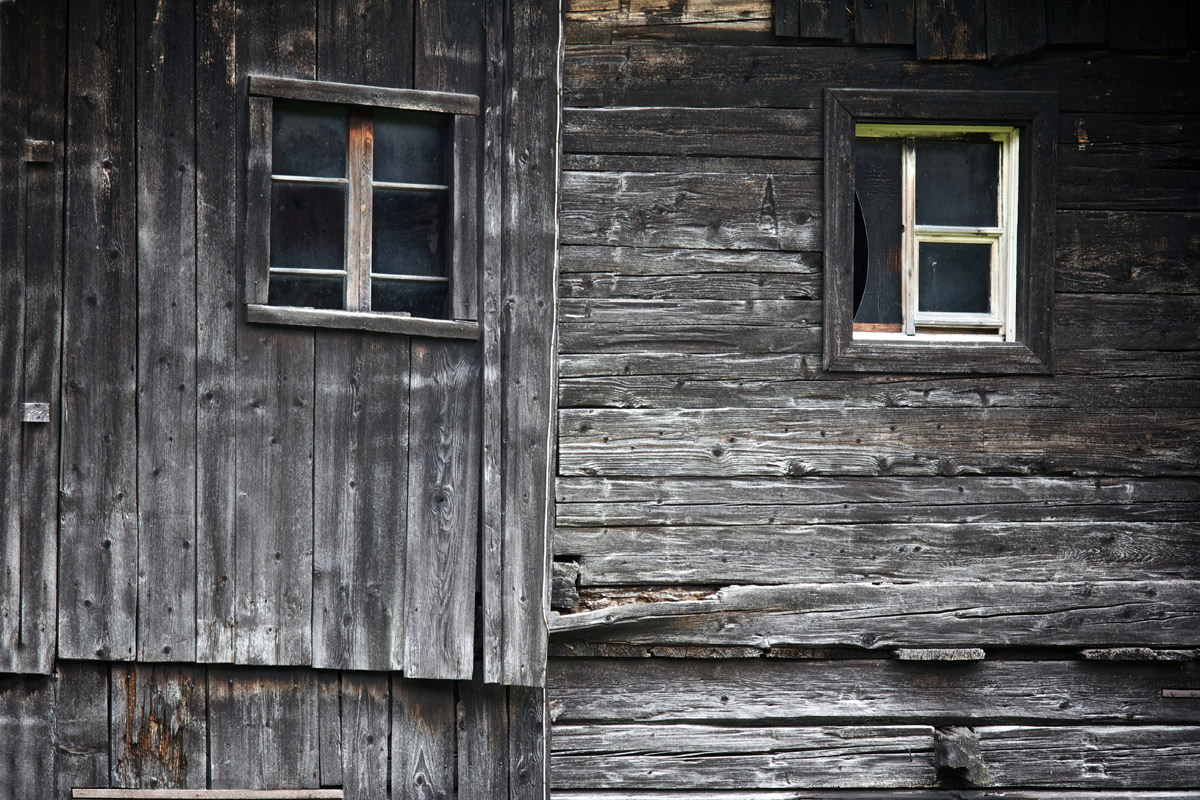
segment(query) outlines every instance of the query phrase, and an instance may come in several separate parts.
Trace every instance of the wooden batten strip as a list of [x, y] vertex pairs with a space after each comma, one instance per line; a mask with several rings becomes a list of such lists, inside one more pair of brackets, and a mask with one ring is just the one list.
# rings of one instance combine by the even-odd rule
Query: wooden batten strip
[[366, 86], [325, 81], [313, 81], [251, 75], [249, 79], [249, 94], [311, 101], [386, 107], [447, 113], [477, 115], [479, 111], [479, 97], [473, 94]]
[[76, 800], [342, 800], [344, 793], [342, 789], [295, 789], [260, 790], [214, 789], [193, 790], [181, 789], [134, 789], [74, 788], [71, 796]]

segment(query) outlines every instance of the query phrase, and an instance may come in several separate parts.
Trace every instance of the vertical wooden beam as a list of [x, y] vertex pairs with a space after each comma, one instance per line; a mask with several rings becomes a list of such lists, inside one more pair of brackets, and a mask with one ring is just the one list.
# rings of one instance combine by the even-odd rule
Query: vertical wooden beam
[[138, 658], [143, 661], [194, 660], [196, 648], [196, 437], [195, 433], [196, 319], [194, 53], [194, 0], [137, 0], [138, 79], [137, 83], [138, 217], [138, 527], [139, 531]]
[[542, 800], [548, 793], [547, 725], [546, 708], [546, 692], [543, 688], [509, 687], [509, 789], [511, 800]]
[[206, 678], [203, 668], [167, 666], [114, 665], [111, 672], [110, 693], [110, 723], [111, 785], [120, 788], [205, 788], [207, 779]]
[[508, 800], [508, 747], [507, 688], [485, 683], [482, 676], [476, 675], [473, 680], [460, 683], [457, 716], [458, 783], [459, 797], [483, 800]]
[[342, 763], [343, 759], [341, 709], [341, 686], [340, 673], [332, 671], [317, 672], [318, 694], [320, 786], [341, 786], [343, 782]]
[[391, 772], [392, 796], [401, 798], [452, 797], [455, 777], [455, 708], [454, 685], [448, 682], [418, 681], [395, 678], [392, 685]]
[[66, 658], [132, 659], [135, 654], [138, 549], [137, 522], [136, 384], [137, 328], [134, 59], [135, 33], [129, 4], [112, 0], [86, 0], [71, 6], [70, 23], [68, 110], [66, 266], [64, 293], [63, 433], [59, 573], [67, 578], [59, 586], [59, 656]]
[[368, 800], [387, 797], [388, 778], [390, 702], [389, 681], [387, 674], [343, 673], [342, 680], [341, 723], [342, 739], [342, 783], [346, 800]]
[[58, 664], [54, 678], [53, 744], [54, 754], [54, 775], [53, 790], [55, 798], [69, 798], [73, 787], [107, 787], [109, 783], [109, 665], [104, 663], [76, 662]]
[[55, 713], [54, 700], [54, 682], [49, 677], [5, 676], [0, 678], [0, 798], [29, 798], [45, 796], [46, 789], [54, 784], [54, 750], [52, 746]]
[[[404, 653], [404, 588], [408, 499], [410, 342], [407, 337], [377, 336], [347, 332], [316, 331], [315, 474], [321, 500], [315, 505], [313, 610], [314, 666], [346, 669], [401, 670]], [[412, 86], [412, 1], [333, 0], [319, 4], [317, 76], [326, 80], [405, 88]]]
[[210, 788], [271, 789], [283, 787], [318, 788], [320, 774], [317, 678], [313, 670], [211, 668], [208, 673], [208, 719]]
[[982, 60], [987, 56], [985, 0], [916, 0], [915, 33], [916, 55], [920, 60]]

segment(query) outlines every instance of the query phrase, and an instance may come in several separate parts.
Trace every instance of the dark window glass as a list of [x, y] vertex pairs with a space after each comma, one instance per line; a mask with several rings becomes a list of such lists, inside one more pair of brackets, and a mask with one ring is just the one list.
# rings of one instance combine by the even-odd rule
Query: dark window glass
[[274, 305], [317, 308], [324, 309], [341, 309], [343, 305], [343, 282], [341, 278], [325, 276], [272, 275], [270, 279], [268, 303]]
[[372, 282], [372, 309], [381, 312], [406, 312], [414, 316], [427, 317], [443, 317], [448, 287], [446, 283], [436, 282], [385, 281], [377, 280]]
[[374, 181], [430, 184], [447, 184], [445, 156], [447, 136], [447, 116], [435, 113], [389, 109], [376, 109], [374, 113]]
[[854, 183], [862, 218], [855, 231], [856, 273], [855, 277], [857, 306], [854, 323], [901, 325], [901, 306], [900, 302], [902, 229], [901, 206], [901, 141], [884, 139], [858, 139], [855, 145]]
[[347, 116], [345, 108], [337, 105], [283, 100], [276, 100], [273, 105], [274, 115], [272, 153], [272, 173], [279, 175], [346, 178]]
[[274, 182], [272, 186], [271, 239], [270, 266], [274, 268], [305, 269], [344, 269], [344, 254], [346, 190], [345, 186]]
[[924, 312], [988, 313], [990, 309], [991, 265], [991, 246], [986, 244], [939, 243], [923, 242], [918, 244], [918, 310]]
[[372, 236], [373, 271], [377, 273], [431, 276], [445, 276], [446, 246], [445, 224], [447, 213], [447, 198], [445, 192], [410, 191], [377, 188], [374, 192], [374, 210]]
[[981, 227], [997, 226], [998, 193], [999, 143], [991, 141], [931, 141], [918, 139], [915, 143], [916, 169], [916, 224]]

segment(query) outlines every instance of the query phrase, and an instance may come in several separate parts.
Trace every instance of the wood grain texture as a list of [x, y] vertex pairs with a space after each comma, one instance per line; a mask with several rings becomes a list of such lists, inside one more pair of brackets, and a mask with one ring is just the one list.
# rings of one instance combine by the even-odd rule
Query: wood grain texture
[[804, 38], [825, 39], [842, 41], [847, 38], [849, 30], [849, 15], [848, 4], [842, 0], [800, 0], [800, 36]]
[[240, 788], [261, 789], [281, 787], [315, 788], [319, 785], [318, 694], [315, 673], [309, 670], [210, 668], [207, 674], [208, 699], [209, 783], [211, 788]]
[[509, 735], [508, 746], [509, 782], [509, 797], [515, 800], [537, 800], [546, 796], [553, 785], [550, 780], [550, 742], [547, 714], [547, 694], [545, 689], [536, 687], [509, 687]]
[[341, 782], [347, 800], [362, 800], [387, 796], [390, 723], [390, 688], [388, 676], [383, 674], [343, 673], [341, 683]]
[[56, 692], [53, 680], [45, 677], [6, 676], [0, 679], [0, 796], [15, 798], [37, 796], [54, 784], [55, 770], [53, 742]]
[[111, 785], [118, 788], [171, 789], [205, 788], [207, 784], [207, 688], [204, 669], [193, 667], [127, 665], [112, 667], [110, 686], [109, 723], [111, 771]]
[[1044, 47], [1047, 41], [1046, 0], [985, 0], [987, 56], [990, 63], [999, 64], [1009, 62], [1015, 59], [1032, 57]]
[[970, 663], [901, 662], [892, 660], [672, 659], [565, 659], [550, 659], [548, 687], [555, 724], [670, 723], [773, 725], [847, 723], [880, 720], [940, 725], [985, 719], [993, 723], [1042, 722], [1196, 724], [1200, 709], [1162, 698], [1161, 685], [1191, 685], [1200, 672], [1197, 662], [1113, 666], [1076, 661], [989, 661]]
[[912, 44], [914, 40], [914, 19], [915, 5], [913, 0], [855, 0], [853, 14], [855, 41], [859, 44]]
[[194, 0], [144, 1], [137, 4], [136, 30], [140, 48], [137, 87], [137, 287], [138, 383], [137, 406], [139, 570], [137, 612], [139, 661], [194, 660], [196, 652], [196, 262], [195, 111]]
[[342, 784], [343, 748], [342, 734], [341, 679], [340, 672], [322, 671], [317, 677], [319, 731], [318, 736], [320, 771], [320, 784], [326, 786]]
[[915, 42], [917, 58], [924, 60], [978, 60], [987, 56], [987, 31], [985, 23], [985, 0], [916, 0], [915, 16], [916, 22]]
[[313, 569], [313, 664], [320, 668], [395, 670], [403, 663], [405, 616], [405, 539], [407, 528], [409, 461], [409, 340], [331, 331], [317, 335], [314, 474], [321, 501], [315, 503]]
[[507, 688], [484, 683], [484, 676], [476, 674], [472, 681], [458, 683], [459, 702], [457, 708], [457, 776], [458, 796], [484, 800], [508, 800], [508, 721]]
[[410, 681], [392, 682], [391, 784], [393, 796], [408, 797], [449, 798], [454, 796], [456, 711], [454, 684], [440, 681]]
[[[643, 791], [638, 794], [639, 800], [1192, 800], [1200, 796], [1200, 792], [1175, 790], [1037, 790], [1035, 795], [1024, 789], [944, 790], [811, 790], [795, 789], [769, 790], [705, 790]], [[585, 790], [559, 790], [554, 793], [555, 800], [627, 800], [629, 795], [627, 791]]]
[[1056, 222], [1056, 288], [1061, 292], [1146, 293], [1173, 293], [1192, 294], [1200, 292], [1200, 278], [1194, 265], [1200, 262], [1200, 216], [1182, 213], [1098, 212], [1059, 212]]
[[1005, 473], [1036, 474], [1088, 474], [1102, 476], [1195, 475], [1197, 425], [1193, 414], [1167, 411], [1100, 411], [1089, 414], [1069, 410], [1043, 409], [1035, 415], [1011, 409], [921, 411], [917, 409], [885, 409], [865, 418], [845, 413], [755, 409], [679, 410], [672, 414], [651, 410], [580, 409], [560, 412], [560, 475], [668, 477], [675, 476], [934, 475]]
[[1108, 0], [1046, 0], [1046, 22], [1048, 42], [1052, 44], [1099, 44], [1108, 42]]
[[785, 37], [799, 37], [801, 0], [774, 0], [775, 26], [774, 32], [776, 36]]
[[1163, 0], [1148, 6], [1126, 0], [1109, 0], [1110, 20], [1110, 44], [1114, 49], [1157, 50], [1183, 49], [1188, 46], [1188, 24], [1189, 4], [1183, 0]]
[[1169, 647], [1192, 646], [1197, 638], [1194, 609], [1198, 583], [1189, 581], [1155, 582], [1046, 583], [820, 584], [785, 587], [733, 587], [717, 591], [710, 599], [628, 605], [551, 618], [551, 632], [565, 637], [642, 644], [686, 644], [776, 646], [854, 646], [872, 648], [906, 646], [1109, 646], [1116, 644]]
[[55, 797], [68, 798], [73, 787], [106, 786], [110, 778], [109, 703], [109, 664], [77, 662], [60, 664], [52, 680], [54, 685], [53, 746], [53, 783], [38, 787], [43, 794], [52, 784]]
[[68, 658], [132, 659], [135, 655], [138, 551], [136, 416], [137, 306], [134, 51], [134, 21], [129, 4], [96, 0], [72, 8], [68, 38], [86, 44], [69, 49], [67, 123], [72, 133], [66, 152], [67, 210], [65, 253], [64, 320], [62, 483], [60, 505], [59, 569], [66, 578], [60, 586], [58, 656]]
[[[796, 35], [794, 15], [790, 34], [779, 30], [775, 24], [771, 0], [724, 0], [715, 3], [710, 0], [632, 0], [628, 3], [617, 0], [573, 0], [563, 4], [564, 38], [571, 42], [606, 42], [634, 40], [682, 39], [708, 41], [772, 41], [772, 35]], [[797, 0], [789, 0], [792, 7], [797, 6]]]

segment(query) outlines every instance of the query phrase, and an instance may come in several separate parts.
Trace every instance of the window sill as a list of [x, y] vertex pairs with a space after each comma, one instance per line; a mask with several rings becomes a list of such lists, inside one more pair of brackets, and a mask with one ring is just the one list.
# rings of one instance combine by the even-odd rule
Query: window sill
[[476, 340], [480, 337], [480, 324], [474, 321], [448, 320], [413, 317], [389, 314], [275, 306], [259, 304], [247, 304], [247, 321], [251, 323], [358, 330], [399, 335]]
[[973, 340], [940, 341], [928, 339], [914, 341], [914, 337], [894, 338], [855, 338], [829, 358], [825, 369], [838, 372], [977, 374], [1051, 374], [1051, 365], [1023, 343]]

